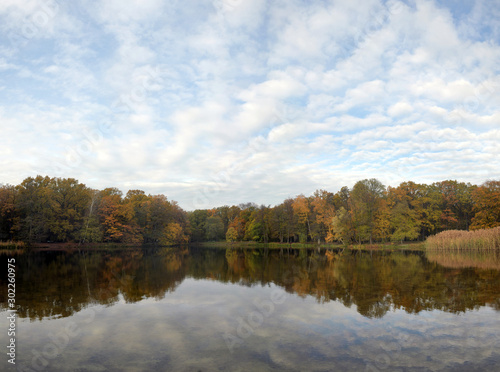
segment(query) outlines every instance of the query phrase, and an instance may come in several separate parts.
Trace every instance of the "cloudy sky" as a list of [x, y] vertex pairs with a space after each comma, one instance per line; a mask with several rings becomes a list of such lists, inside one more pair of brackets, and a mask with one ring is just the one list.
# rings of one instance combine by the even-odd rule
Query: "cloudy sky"
[[78, 1], [46, 0], [1, 0], [0, 11], [0, 183], [17, 184], [29, 176], [73, 177], [93, 188], [141, 189], [152, 194], [163, 193], [188, 210], [252, 201], [272, 205], [301, 193], [308, 195], [320, 188], [335, 192], [362, 179], [374, 177], [393, 187], [406, 180], [429, 183], [449, 179], [479, 183], [500, 177], [500, 1], [445, 0], [441, 1], [411, 0], [302, 1], [298, 0], [127, 0]]

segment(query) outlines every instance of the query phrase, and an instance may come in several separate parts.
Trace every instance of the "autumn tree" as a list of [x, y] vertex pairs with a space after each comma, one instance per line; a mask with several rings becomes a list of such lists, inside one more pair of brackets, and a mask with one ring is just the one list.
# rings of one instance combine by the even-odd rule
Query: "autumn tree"
[[418, 201], [424, 196], [424, 192], [419, 185], [411, 182], [403, 182], [397, 187], [389, 187], [387, 201], [390, 211], [390, 216], [391, 240], [394, 241], [414, 240], [418, 238], [421, 230], [423, 209], [421, 210], [423, 204]]
[[259, 209], [253, 209], [251, 212], [245, 225], [245, 233], [244, 240], [262, 241], [264, 232], [263, 231], [264, 228], [263, 223], [263, 215]]
[[13, 240], [20, 228], [20, 220], [16, 206], [17, 199], [18, 195], [18, 191], [15, 186], [7, 185], [2, 185], [0, 188], [0, 240]]
[[54, 215], [54, 206], [55, 200], [54, 195], [54, 191], [50, 188], [51, 178], [47, 176], [43, 177], [39, 175], [35, 178], [31, 177], [26, 178], [18, 187], [18, 194], [17, 207], [19, 212], [20, 218], [19, 222], [21, 227], [20, 236], [22, 240], [29, 242], [35, 242], [46, 241], [49, 237], [49, 225]]
[[180, 226], [182, 234], [179, 237], [177, 244], [181, 243], [185, 243], [189, 241], [189, 223], [187, 213], [180, 207], [176, 201], [170, 201], [171, 218], [171, 222], [177, 223]]
[[343, 186], [335, 195], [325, 190], [317, 190], [310, 196], [299, 195], [273, 207], [248, 203], [186, 213], [173, 201], [162, 195], [147, 195], [143, 190], [131, 190], [123, 197], [122, 192], [116, 188], [93, 190], [71, 178], [54, 178], [38, 176], [26, 178], [19, 186], [0, 186], [0, 239], [19, 239], [29, 242], [55, 241], [104, 242], [163, 244], [181, 244], [187, 240], [198, 241], [228, 239], [232, 241], [251, 240], [260, 242], [339, 241], [348, 244], [355, 241], [397, 241], [421, 239], [447, 229], [476, 229], [500, 226], [500, 181], [489, 181], [478, 187], [470, 184], [451, 180], [436, 182], [430, 185], [420, 184], [409, 181], [387, 189], [377, 179], [367, 179], [357, 182], [352, 189]]
[[440, 217], [440, 230], [447, 230], [451, 229], [468, 230], [470, 225], [473, 212], [472, 209], [473, 208], [472, 193], [475, 187], [468, 183], [459, 182], [452, 180], [447, 180], [445, 181], [433, 183], [430, 187], [431, 189], [437, 197], [438, 208], [441, 212]]
[[240, 241], [244, 239], [245, 233], [245, 221], [242, 217], [236, 216], [230, 223], [228, 229], [232, 229], [235, 231], [236, 235], [236, 241]]
[[82, 243], [93, 242], [103, 242], [103, 226], [99, 222], [98, 206], [99, 206], [101, 198], [101, 194], [99, 190], [88, 189], [88, 191], [90, 200], [85, 212], [83, 223], [80, 231], [77, 237], [78, 241]]
[[160, 244], [165, 245], [174, 245], [187, 243], [189, 241], [189, 237], [185, 233], [183, 228], [180, 223], [176, 222], [170, 222], [166, 224], [163, 230], [163, 233], [159, 241]]
[[154, 196], [149, 196], [147, 200], [142, 201], [142, 203], [146, 212], [146, 219], [144, 229], [144, 240], [146, 243], [159, 244], [163, 244], [165, 239], [164, 235], [166, 227], [171, 220], [170, 215], [171, 211], [170, 204], [164, 195], [152, 195]]
[[189, 226], [188, 218], [185, 212], [179, 207], [175, 201], [169, 201], [165, 195], [146, 195], [136, 190], [132, 199], [135, 201], [135, 205], [134, 224], [139, 227], [143, 237], [143, 241], [150, 244], [173, 245], [187, 243], [189, 239], [188, 224]]
[[229, 227], [226, 233], [226, 241], [229, 242], [234, 242], [238, 240], [238, 234], [237, 230], [233, 227]]
[[275, 230], [275, 222], [273, 218], [273, 211], [269, 206], [261, 205], [261, 206], [253, 210], [250, 215], [248, 221], [245, 226], [245, 240], [251, 240], [265, 243], [269, 242], [271, 238], [277, 236], [277, 232]]
[[385, 242], [391, 235], [391, 210], [390, 210], [387, 198], [383, 198], [380, 202], [377, 210], [375, 214], [374, 228], [373, 235], [374, 239]]
[[328, 238], [328, 241], [338, 241], [345, 245], [346, 245], [355, 240], [355, 228], [352, 207], [351, 192], [348, 187], [344, 186], [333, 196], [333, 202], [335, 210], [335, 214], [332, 220], [331, 233]]
[[[278, 205], [273, 208], [272, 207], [273, 218], [276, 235], [280, 242], [283, 243], [284, 239], [287, 235], [287, 229], [285, 212], [285, 208], [283, 203], [279, 205]], [[289, 233], [288, 236], [289, 238]]]
[[146, 195], [144, 191], [140, 190], [129, 190], [126, 195], [123, 201], [123, 204], [128, 206], [131, 210], [132, 214], [132, 218], [131, 222], [139, 232], [143, 235], [146, 228], [148, 223], [148, 213], [152, 196]]
[[364, 241], [369, 240], [370, 244], [372, 244], [375, 227], [376, 213], [380, 202], [384, 196], [385, 192], [385, 187], [381, 182], [376, 179], [365, 179], [356, 183], [351, 191], [353, 218], [357, 236], [359, 241]]
[[299, 229], [298, 228], [299, 240], [302, 242], [307, 242], [309, 236], [311, 236], [311, 208], [309, 200], [305, 196], [301, 194], [296, 197], [293, 201], [293, 209], [294, 213], [297, 217]]
[[293, 206], [294, 200], [288, 197], [282, 204], [283, 222], [284, 233], [287, 239], [287, 243], [291, 243], [291, 240], [295, 241], [295, 233], [298, 219], [294, 212]]
[[240, 215], [241, 223], [243, 227], [243, 240], [251, 240], [255, 237], [254, 233], [256, 229], [255, 222], [253, 222], [255, 218], [255, 212], [258, 208], [257, 204], [251, 203], [247, 203], [245, 204], [240, 204], [239, 207], [241, 210]]
[[333, 219], [335, 215], [335, 208], [333, 202], [333, 194], [324, 190], [316, 190], [312, 197], [311, 203], [314, 215], [313, 234], [319, 240], [333, 241]]
[[495, 181], [491, 180], [484, 183], [476, 189], [472, 191], [472, 198], [474, 205], [473, 209], [475, 213], [472, 220], [471, 229], [476, 230], [474, 229], [490, 228], [500, 226], [500, 181]]
[[216, 208], [213, 215], [219, 216], [221, 219], [223, 223], [224, 227], [224, 232], [227, 231], [230, 221], [229, 219], [230, 207], [226, 205], [221, 207]]
[[124, 236], [124, 219], [121, 213], [120, 206], [121, 205], [122, 193], [118, 188], [106, 188], [101, 193], [99, 208], [100, 223], [103, 227], [103, 237], [104, 241], [113, 241], [118, 242], [122, 240]]
[[73, 241], [77, 240], [80, 231], [83, 225], [85, 213], [91, 198], [89, 190], [85, 185], [80, 183], [76, 180], [71, 178], [66, 179], [60, 178], [53, 178], [49, 184], [51, 191], [53, 212], [49, 220], [48, 225], [49, 233], [53, 241]]
[[355, 239], [355, 233], [353, 220], [351, 211], [347, 210], [343, 206], [336, 211], [335, 215], [332, 220], [332, 234], [329, 240], [331, 241], [335, 240], [340, 242], [345, 245], [349, 244], [349, 243]]

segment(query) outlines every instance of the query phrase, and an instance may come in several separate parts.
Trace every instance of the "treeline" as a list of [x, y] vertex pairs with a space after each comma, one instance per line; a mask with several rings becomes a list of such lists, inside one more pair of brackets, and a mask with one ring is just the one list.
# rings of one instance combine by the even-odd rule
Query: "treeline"
[[0, 186], [0, 240], [19, 240], [31, 243], [38, 242], [110, 242], [134, 244], [151, 243], [168, 245], [189, 242], [187, 214], [174, 201], [170, 201], [163, 195], [146, 195], [142, 190], [129, 190], [125, 196], [116, 188], [107, 188], [103, 190], [92, 189], [72, 178], [54, 178], [38, 176], [26, 178], [19, 186]]
[[345, 244], [369, 242], [405, 241], [422, 240], [429, 236], [445, 230], [470, 230], [500, 226], [500, 181], [489, 181], [480, 186], [449, 180], [428, 185], [405, 181], [396, 187], [386, 187], [376, 179], [365, 179], [356, 183], [352, 188], [344, 187], [335, 194], [321, 189], [308, 197], [301, 195], [286, 200], [274, 207], [251, 204], [241, 204], [237, 206], [226, 206], [208, 210], [198, 210], [188, 213], [190, 225], [191, 240], [197, 242], [219, 240], [235, 241], [282, 242], [339, 242]]
[[500, 226], [500, 181], [489, 181], [479, 186], [450, 180], [434, 183], [430, 185], [405, 182], [396, 187], [386, 187], [376, 179], [359, 180], [352, 188], [343, 187], [336, 194], [321, 189], [308, 197], [301, 195], [288, 199], [273, 207], [250, 203], [189, 212], [182, 210], [175, 201], [170, 201], [163, 195], [146, 195], [142, 190], [129, 190], [125, 196], [117, 188], [92, 189], [74, 179], [54, 178], [38, 176], [27, 178], [18, 186], [5, 185], [0, 187], [0, 240], [19, 240], [27, 242], [110, 242], [136, 244], [151, 243], [168, 245], [189, 242], [219, 241], [296, 242], [330, 242], [351, 243], [423, 240], [427, 237], [445, 230], [471, 230]]

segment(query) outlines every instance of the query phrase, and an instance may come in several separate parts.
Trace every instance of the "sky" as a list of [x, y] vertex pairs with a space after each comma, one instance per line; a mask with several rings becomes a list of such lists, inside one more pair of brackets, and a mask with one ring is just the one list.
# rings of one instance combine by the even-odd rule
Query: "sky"
[[0, 183], [18, 185], [24, 178], [38, 175], [76, 179], [92, 188], [117, 187], [125, 193], [130, 189], [140, 189], [149, 194], [163, 194], [187, 210], [251, 202], [273, 206], [299, 194], [311, 195], [317, 188], [333, 192], [367, 178], [376, 178], [389, 187], [409, 180], [427, 184], [449, 179], [478, 184], [500, 176], [500, 1], [356, 0], [345, 1], [263, 0], [92, 0], [1, 0], [0, 11]]

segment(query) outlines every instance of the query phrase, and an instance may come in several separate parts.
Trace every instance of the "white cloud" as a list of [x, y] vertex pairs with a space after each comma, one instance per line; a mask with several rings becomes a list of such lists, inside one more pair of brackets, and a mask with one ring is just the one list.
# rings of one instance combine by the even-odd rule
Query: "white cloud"
[[102, 22], [111, 23], [115, 22], [124, 23], [132, 22], [149, 21], [153, 18], [160, 16], [162, 12], [163, 4], [162, 0], [147, 0], [137, 1], [133, 0], [124, 2], [117, 0], [100, 0], [95, 9], [95, 14]]
[[409, 103], [405, 102], [398, 102], [395, 104], [390, 106], [387, 111], [388, 115], [392, 117], [396, 117], [408, 114], [412, 112], [413, 108]]

